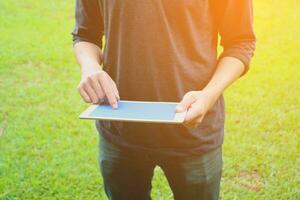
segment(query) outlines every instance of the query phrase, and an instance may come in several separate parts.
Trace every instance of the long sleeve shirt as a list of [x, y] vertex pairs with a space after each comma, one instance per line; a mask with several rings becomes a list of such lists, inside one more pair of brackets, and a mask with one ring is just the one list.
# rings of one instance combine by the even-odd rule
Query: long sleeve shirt
[[[244, 62], [246, 74], [255, 48], [255, 35], [253, 29], [252, 0], [113, 0], [76, 0], [76, 23], [73, 33], [73, 39], [74, 43], [85, 41], [93, 43], [103, 48], [101, 37], [105, 36], [105, 43], [103, 51], [103, 63], [104, 69], [117, 84], [121, 98], [125, 100], [154, 101], [164, 101], [179, 102], [187, 91], [203, 89], [214, 74], [218, 61], [223, 57], [234, 57]], [[208, 112], [199, 126], [195, 128], [187, 128], [181, 125], [121, 122], [110, 122], [98, 121], [97, 125], [104, 137], [115, 144], [123, 147], [174, 155], [196, 155], [218, 147], [223, 143], [225, 110], [223, 97], [222, 95]], [[220, 35], [220, 43], [223, 47], [223, 51], [219, 57], [216, 52]]]

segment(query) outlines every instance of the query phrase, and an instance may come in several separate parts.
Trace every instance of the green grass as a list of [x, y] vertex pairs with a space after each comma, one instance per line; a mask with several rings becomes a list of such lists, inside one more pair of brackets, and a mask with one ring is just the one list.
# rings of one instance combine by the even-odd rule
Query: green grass
[[[74, 60], [70, 35], [73, 25], [73, 13], [74, 1], [18, 0], [0, 1], [0, 162], [0, 199], [105, 199], [102, 182], [97, 163], [97, 134], [91, 121], [81, 121], [76, 117], [86, 106], [81, 100], [75, 89], [79, 80], [79, 69]], [[300, 15], [300, 5], [298, 0], [267, 0], [261, 1], [255, 0], [255, 26], [258, 38], [257, 51], [249, 73], [226, 92], [227, 108], [226, 134], [224, 148], [224, 170], [222, 182], [222, 199], [300, 199], [300, 160], [299, 156], [300, 126], [300, 29], [299, 25]], [[161, 170], [157, 168], [153, 182], [153, 199], [172, 199], [172, 195]]]

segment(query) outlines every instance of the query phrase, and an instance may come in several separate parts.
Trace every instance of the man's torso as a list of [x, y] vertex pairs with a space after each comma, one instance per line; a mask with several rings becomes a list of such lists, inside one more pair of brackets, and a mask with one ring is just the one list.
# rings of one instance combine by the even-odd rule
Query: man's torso
[[[99, 0], [100, 9], [103, 17], [106, 42], [104, 50], [104, 68], [117, 84], [122, 99], [129, 100], [154, 101], [179, 101], [187, 91], [200, 90], [207, 84], [215, 70], [217, 59], [217, 41], [218, 29], [214, 13], [216, 9], [211, 0], [119, 0]], [[115, 143], [122, 145], [144, 149], [154, 149], [167, 152], [179, 151], [180, 152], [199, 153], [219, 146], [223, 140], [224, 104], [222, 96], [207, 114], [200, 126], [193, 129], [188, 129], [182, 126], [174, 125], [115, 122], [101, 122], [101, 129], [105, 136]]]

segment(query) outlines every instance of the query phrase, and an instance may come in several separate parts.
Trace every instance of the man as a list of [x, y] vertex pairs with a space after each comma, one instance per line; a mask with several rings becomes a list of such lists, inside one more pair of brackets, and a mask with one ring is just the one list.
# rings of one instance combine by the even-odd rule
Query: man
[[[177, 112], [188, 111], [183, 125], [178, 125], [98, 121], [96, 125], [100, 135], [100, 166], [104, 182], [105, 191], [109, 199], [118, 200], [150, 199], [151, 182], [154, 166], [160, 166], [164, 172], [174, 195], [175, 199], [191, 200], [196, 199], [218, 199], [219, 195], [222, 166], [222, 149], [224, 126], [224, 103], [222, 94], [225, 89], [248, 70], [250, 60], [255, 48], [255, 37], [252, 26], [252, 0], [106, 0], [76, 0], [76, 24], [73, 34], [75, 53], [82, 72], [82, 78], [78, 87], [80, 95], [87, 103], [100, 103], [107, 101], [113, 108], [117, 109], [119, 99], [147, 101], [167, 101], [180, 102], [177, 108]], [[218, 33], [224, 50], [217, 60]], [[105, 46], [102, 54], [101, 36], [105, 36]]]

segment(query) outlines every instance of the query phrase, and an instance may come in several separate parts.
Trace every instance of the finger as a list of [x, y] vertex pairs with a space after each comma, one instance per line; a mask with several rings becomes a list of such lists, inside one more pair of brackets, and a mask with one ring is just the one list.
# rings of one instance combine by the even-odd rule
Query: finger
[[91, 103], [91, 100], [87, 93], [85, 92], [83, 88], [80, 87], [79, 90], [79, 92], [81, 96], [86, 103]]
[[109, 80], [111, 82], [110, 85], [111, 86], [118, 102], [120, 99], [119, 93], [115, 82], [112, 80], [110, 76], [106, 76]]
[[202, 117], [203, 113], [201, 106], [201, 105], [195, 103], [193, 104], [192, 104], [186, 115], [185, 120], [186, 122], [190, 122], [196, 120], [198, 118]]
[[111, 80], [113, 87], [114, 92], [117, 99], [118, 102], [120, 99], [119, 93], [116, 85], [114, 81], [112, 80]]
[[196, 101], [196, 99], [194, 95], [191, 94], [193, 93], [187, 93], [183, 98], [181, 102], [177, 105], [176, 110], [176, 112], [183, 112], [188, 110], [188, 109], [191, 105], [192, 104]]
[[89, 78], [89, 82], [91, 86], [92, 87], [94, 92], [95, 92], [97, 96], [99, 101], [101, 101], [104, 97], [104, 92], [103, 92], [100, 84], [97, 77], [93, 78]]
[[112, 86], [111, 88], [111, 83], [107, 77], [106, 75], [102, 75], [101, 77], [100, 75], [99, 81], [100, 79], [101, 86], [103, 90], [110, 105], [115, 109], [118, 107], [117, 100], [117, 99], [114, 92]]
[[92, 102], [93, 103], [95, 104], [99, 102], [99, 100], [97, 96], [92, 87], [88, 84], [84, 84], [84, 89], [85, 91], [88, 95]]

